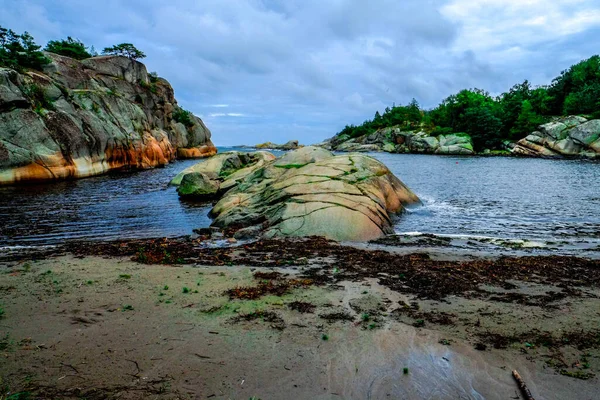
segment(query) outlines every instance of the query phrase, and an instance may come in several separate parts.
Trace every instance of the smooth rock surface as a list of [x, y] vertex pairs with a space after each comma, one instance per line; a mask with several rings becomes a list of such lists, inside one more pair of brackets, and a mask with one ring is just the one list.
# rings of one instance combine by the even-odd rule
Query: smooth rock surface
[[[340, 241], [366, 241], [378, 238], [393, 232], [391, 221], [392, 216], [403, 211], [405, 205], [419, 202], [418, 197], [413, 193], [379, 161], [361, 154], [348, 154], [336, 156], [325, 149], [309, 146], [286, 154], [277, 159], [267, 153], [224, 153], [190, 168], [173, 179], [172, 184], [182, 184], [189, 174], [200, 171], [208, 178], [221, 181], [221, 192], [227, 191], [211, 211], [211, 216], [215, 218], [212, 226], [239, 229], [239, 238], [259, 234], [264, 237], [292, 237], [317, 235]], [[255, 159], [249, 163], [242, 160], [255, 154]], [[229, 172], [224, 176], [224, 170]]]
[[198, 199], [209, 199], [215, 196], [219, 190], [220, 185], [218, 181], [212, 180], [205, 174], [198, 172], [192, 172], [194, 173], [189, 173], [183, 176], [181, 183], [177, 189], [179, 195], [182, 197]]

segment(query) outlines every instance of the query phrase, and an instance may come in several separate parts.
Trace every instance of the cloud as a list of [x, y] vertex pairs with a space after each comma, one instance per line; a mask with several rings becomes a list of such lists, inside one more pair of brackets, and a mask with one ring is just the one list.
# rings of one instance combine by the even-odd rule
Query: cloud
[[246, 114], [240, 113], [211, 113], [207, 115], [212, 118], [221, 117], [242, 117], [246, 116]]
[[147, 53], [146, 66], [171, 81], [181, 106], [203, 116], [212, 133], [215, 143], [222, 145], [298, 139], [304, 143], [317, 142], [333, 135], [346, 124], [359, 123], [393, 103], [406, 103], [414, 97], [425, 107], [432, 107], [449, 95], [463, 88], [478, 87], [498, 94], [526, 78], [541, 85], [570, 65], [597, 52], [595, 39], [600, 31], [600, 7], [595, 0], [560, 0], [551, 2], [539, 0], [378, 0], [374, 1], [346, 0], [287, 2], [271, 0], [171, 0], [107, 0], [100, 2], [29, 0], [0, 0], [0, 24], [20, 31], [29, 30], [40, 43], [60, 37], [74, 36], [99, 49], [120, 42], [131, 42]]

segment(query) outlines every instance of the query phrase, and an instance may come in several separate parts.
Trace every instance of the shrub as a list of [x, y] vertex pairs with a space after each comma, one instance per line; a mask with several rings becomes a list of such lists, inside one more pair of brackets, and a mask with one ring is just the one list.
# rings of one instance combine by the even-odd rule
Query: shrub
[[36, 84], [31, 84], [24, 87], [23, 90], [24, 93], [29, 99], [32, 104], [33, 109], [39, 114], [43, 109], [49, 110], [53, 110], [55, 109], [53, 101], [48, 97], [44, 89]]
[[181, 123], [186, 126], [189, 127], [194, 125], [194, 122], [193, 122], [191, 117], [192, 113], [188, 111], [181, 108], [177, 108], [173, 113], [173, 118], [176, 122]]
[[67, 40], [53, 40], [48, 42], [45, 49], [46, 51], [80, 60], [92, 57], [92, 55], [87, 50], [86, 46], [80, 41], [67, 36]]

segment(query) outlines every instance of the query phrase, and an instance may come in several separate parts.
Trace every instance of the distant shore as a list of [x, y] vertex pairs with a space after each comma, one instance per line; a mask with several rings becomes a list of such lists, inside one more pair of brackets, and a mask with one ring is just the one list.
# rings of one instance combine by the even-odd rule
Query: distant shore
[[581, 258], [550, 256], [476, 258], [422, 247], [418, 253], [402, 254], [373, 248], [342, 245], [322, 239], [260, 241], [213, 249], [205, 237], [98, 242], [13, 255], [0, 261], [0, 304], [5, 313], [0, 322], [0, 375], [6, 392], [27, 392], [42, 398], [118, 397], [123, 398], [269, 398], [383, 398], [454, 398], [476, 394], [488, 399], [513, 397], [518, 389], [510, 374], [511, 369], [518, 369], [536, 397], [550, 399], [595, 396], [600, 365], [600, 262]]

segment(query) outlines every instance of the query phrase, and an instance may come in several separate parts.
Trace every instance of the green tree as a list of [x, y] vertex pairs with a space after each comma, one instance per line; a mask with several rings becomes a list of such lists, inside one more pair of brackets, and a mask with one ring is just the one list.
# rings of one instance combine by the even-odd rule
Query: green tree
[[595, 55], [572, 66], [567, 70], [562, 71], [561, 75], [554, 79], [551, 85], [548, 89], [548, 93], [550, 97], [549, 106], [550, 113], [554, 115], [559, 115], [565, 113], [579, 114], [580, 113], [592, 113], [598, 110], [597, 95], [598, 85], [600, 85], [600, 56]]
[[520, 111], [516, 120], [510, 129], [510, 132], [508, 138], [512, 140], [519, 140], [525, 137], [537, 128], [537, 127], [545, 122], [545, 118], [535, 112], [530, 100], [524, 100], [521, 105]]
[[487, 149], [497, 148], [501, 143], [501, 136], [502, 123], [500, 119], [495, 116], [491, 107], [481, 106], [467, 108], [464, 114], [463, 131], [469, 133], [472, 139], [475, 152]]
[[48, 64], [50, 61], [40, 50], [41, 46], [36, 44], [33, 38], [27, 31], [20, 35], [9, 29], [4, 28], [0, 26], [0, 66], [11, 68], [18, 70], [29, 69], [42, 70], [44, 65]]
[[92, 54], [88, 51], [86, 46], [80, 41], [68, 36], [66, 40], [53, 40], [48, 42], [45, 49], [46, 51], [80, 60], [92, 57]]
[[134, 60], [145, 58], [147, 56], [143, 52], [136, 48], [133, 44], [129, 43], [122, 43], [111, 47], [107, 47], [103, 49], [102, 54], [115, 55], [124, 56]]

